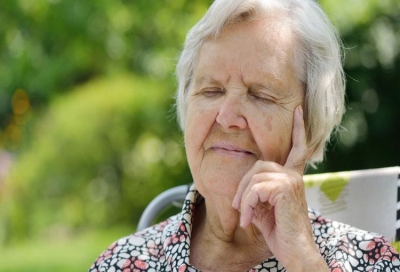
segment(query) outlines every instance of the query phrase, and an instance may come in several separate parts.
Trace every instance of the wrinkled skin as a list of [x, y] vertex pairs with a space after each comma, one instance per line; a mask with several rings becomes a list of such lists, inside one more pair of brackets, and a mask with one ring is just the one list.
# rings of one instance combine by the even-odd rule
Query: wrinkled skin
[[249, 269], [274, 255], [288, 271], [329, 271], [314, 242], [308, 215], [302, 177], [306, 161], [310, 153], [306, 142], [302, 106], [304, 102], [304, 85], [297, 79], [293, 51], [296, 45], [291, 28], [281, 20], [274, 18], [260, 20], [226, 28], [217, 39], [210, 39], [202, 45], [188, 96], [188, 109], [185, 127], [185, 144], [189, 165], [197, 188], [205, 199], [205, 204], [196, 210], [191, 248], [191, 263], [203, 271], [243, 271]]

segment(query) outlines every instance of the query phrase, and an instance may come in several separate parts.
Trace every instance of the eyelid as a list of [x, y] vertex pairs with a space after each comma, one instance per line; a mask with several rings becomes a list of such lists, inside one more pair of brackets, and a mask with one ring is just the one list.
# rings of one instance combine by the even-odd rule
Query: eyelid
[[199, 93], [204, 95], [207, 96], [211, 96], [219, 94], [223, 94], [225, 92], [223, 88], [219, 87], [205, 87], [207, 88], [203, 88]]
[[273, 96], [269, 95], [265, 92], [261, 91], [256, 91], [249, 89], [249, 95], [250, 95], [256, 98], [268, 101], [275, 101], [275, 98]]

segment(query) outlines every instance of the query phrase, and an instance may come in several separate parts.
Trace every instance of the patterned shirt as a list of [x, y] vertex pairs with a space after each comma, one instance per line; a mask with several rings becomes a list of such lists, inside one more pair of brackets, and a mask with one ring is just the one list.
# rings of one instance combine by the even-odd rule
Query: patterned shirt
[[[134, 272], [138, 271], [155, 272], [163, 271], [190, 272], [199, 272], [200, 270], [191, 265], [189, 261], [190, 251], [190, 241], [193, 217], [196, 203], [200, 203], [203, 199], [193, 185], [185, 200], [181, 213], [171, 217], [165, 221], [117, 241], [104, 251], [90, 268], [89, 272]], [[347, 271], [400, 271], [399, 254], [392, 248], [390, 244], [383, 236], [355, 228], [345, 224], [323, 218], [313, 210], [309, 208], [309, 216], [313, 229], [315, 241], [319, 248], [321, 254], [326, 261], [333, 272]], [[248, 272], [259, 272], [286, 271], [275, 257], [271, 257], [255, 267]]]

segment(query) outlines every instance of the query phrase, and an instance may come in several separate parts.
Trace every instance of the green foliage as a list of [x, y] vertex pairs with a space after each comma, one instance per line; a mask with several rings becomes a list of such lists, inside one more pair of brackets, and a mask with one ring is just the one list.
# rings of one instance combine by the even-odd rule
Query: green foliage
[[111, 242], [129, 234], [134, 230], [134, 228], [125, 226], [119, 226], [104, 230], [86, 231], [79, 234], [66, 237], [59, 239], [54, 239], [54, 237], [38, 237], [33, 240], [24, 242], [18, 245], [13, 245], [6, 248], [0, 248], [0, 254], [1, 258], [0, 267], [0, 271], [5, 272], [43, 272], [47, 271], [56, 272], [86, 271], [104, 249], [108, 247]]
[[336, 1], [322, 0], [322, 4], [326, 7], [331, 18], [339, 25], [346, 50], [345, 70], [347, 82], [346, 90], [347, 96], [347, 112], [342, 124], [343, 128], [338, 138], [333, 141], [325, 161], [316, 171], [311, 169], [310, 173], [315, 172], [339, 171], [385, 167], [399, 165], [400, 144], [399, 140], [400, 123], [397, 119], [400, 115], [400, 109], [398, 105], [400, 101], [400, 23], [399, 19], [400, 9], [400, 2], [395, 0], [380, 1], [376, 0], [362, 1]]
[[0, 205], [2, 229], [6, 229], [3, 240], [7, 237], [21, 238], [29, 234], [37, 234], [59, 225], [63, 225], [74, 229], [81, 227], [114, 225], [120, 223], [132, 223], [137, 219], [145, 205], [158, 193], [174, 185], [190, 182], [179, 130], [173, 118], [167, 118], [172, 103], [171, 88], [164, 82], [157, 82], [129, 76], [97, 80], [78, 88], [69, 94], [56, 99], [33, 129], [30, 143], [18, 157], [10, 175], [9, 182], [5, 184]]
[[[160, 191], [173, 185], [190, 182], [179, 130], [170, 116], [174, 87], [172, 81], [175, 61], [187, 31], [203, 14], [212, 0], [168, 0], [163, 2], [152, 0], [84, 0], [2, 0], [0, 6], [0, 149], [7, 149], [15, 154], [13, 171], [5, 185], [0, 177], [0, 242], [48, 233], [60, 227], [75, 230], [85, 227], [95, 227], [133, 223], [138, 217], [145, 204]], [[308, 173], [360, 169], [399, 165], [400, 143], [398, 139], [400, 108], [400, 50], [400, 3], [396, 0], [320, 0], [321, 4], [335, 24], [339, 26], [347, 51], [346, 67], [348, 111], [343, 123], [344, 129], [330, 147], [326, 161], [315, 170], [310, 169]], [[133, 78], [127, 73], [139, 75]]]
[[47, 105], [53, 97], [97, 76], [129, 70], [141, 74], [145, 74], [160, 78], [170, 78], [174, 68], [175, 60], [187, 30], [204, 12], [210, 1], [169, 0], [163, 3], [153, 0], [139, 0], [131, 1], [115, 0], [111, 1], [103, 0], [1, 0], [0, 8], [0, 147], [16, 149], [20, 139], [13, 133], [15, 126], [15, 108], [11, 102], [17, 89], [22, 89], [27, 93], [34, 110]]

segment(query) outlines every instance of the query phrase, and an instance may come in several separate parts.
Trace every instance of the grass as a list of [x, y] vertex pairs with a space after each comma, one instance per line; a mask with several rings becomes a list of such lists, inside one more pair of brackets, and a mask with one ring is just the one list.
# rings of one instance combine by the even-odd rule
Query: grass
[[27, 241], [23, 243], [4, 248], [0, 248], [0, 271], [5, 272], [39, 272], [47, 271], [56, 272], [87, 271], [91, 265], [104, 249], [105, 249], [114, 241], [133, 232], [135, 227], [119, 227], [112, 229], [99, 231], [87, 232], [82, 233], [73, 237], [55, 240], [35, 240]]

